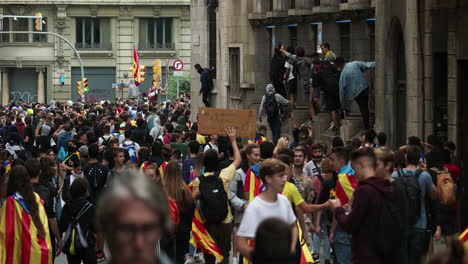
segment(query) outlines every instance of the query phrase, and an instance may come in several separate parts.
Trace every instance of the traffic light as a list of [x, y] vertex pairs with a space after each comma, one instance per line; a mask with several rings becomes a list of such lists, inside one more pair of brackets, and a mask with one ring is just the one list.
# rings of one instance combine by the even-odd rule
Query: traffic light
[[157, 59], [154, 61], [153, 72], [153, 87], [159, 88], [160, 84], [162, 72], [161, 74], [161, 60]]
[[138, 82], [141, 83], [145, 81], [146, 79], [144, 78], [146, 74], [145, 69], [146, 71], [147, 67], [142, 65], [140, 65], [138, 71]]
[[83, 81], [83, 88], [84, 92], [88, 92], [89, 91], [88, 82], [88, 78], [84, 78]]
[[77, 87], [76, 85], [77, 93], [78, 95], [82, 96], [83, 92], [82, 87], [82, 83], [83, 82], [80, 81], [76, 82]]
[[34, 15], [36, 16], [40, 16], [40, 18], [36, 18], [35, 21], [35, 27], [36, 31], [42, 31], [42, 23], [43, 25], [42, 14], [39, 12]]

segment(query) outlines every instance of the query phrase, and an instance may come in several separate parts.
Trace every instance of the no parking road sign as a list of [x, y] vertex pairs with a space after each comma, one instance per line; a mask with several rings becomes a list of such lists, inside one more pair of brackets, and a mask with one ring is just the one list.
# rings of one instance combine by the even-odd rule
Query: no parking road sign
[[174, 71], [182, 71], [183, 67], [184, 67], [184, 63], [180, 60], [175, 60], [173, 66]]

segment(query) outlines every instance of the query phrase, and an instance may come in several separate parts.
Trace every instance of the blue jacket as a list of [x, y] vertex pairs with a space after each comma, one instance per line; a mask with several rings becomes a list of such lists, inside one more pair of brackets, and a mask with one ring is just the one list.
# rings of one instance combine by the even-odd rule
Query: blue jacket
[[354, 61], [345, 64], [340, 77], [339, 86], [339, 91], [340, 101], [344, 108], [348, 109], [351, 104], [358, 95], [367, 88], [370, 87], [365, 76], [364, 77], [364, 72], [369, 69], [375, 67], [375, 62], [370, 62]]

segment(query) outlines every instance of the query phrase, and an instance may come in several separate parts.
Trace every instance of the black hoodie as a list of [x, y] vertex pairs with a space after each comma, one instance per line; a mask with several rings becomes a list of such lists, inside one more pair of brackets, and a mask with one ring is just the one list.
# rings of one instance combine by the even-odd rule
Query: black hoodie
[[[62, 234], [66, 232], [68, 227], [71, 223], [73, 217], [76, 217], [81, 209], [88, 201], [85, 199], [76, 200], [72, 199], [64, 205], [63, 209], [62, 209], [59, 227], [60, 233]], [[94, 221], [95, 215], [95, 209], [92, 205], [79, 219], [78, 221], [82, 230], [82, 234], [84, 235], [88, 232], [86, 239], [90, 248], [93, 249], [96, 243], [94, 235], [96, 232]]]
[[371, 177], [359, 183], [353, 194], [352, 211], [348, 215], [342, 207], [335, 209], [336, 218], [338, 223], [343, 230], [352, 235], [351, 252], [352, 250], [352, 263], [361, 264], [363, 263], [376, 264], [382, 263], [379, 257], [373, 247], [371, 241], [370, 233], [374, 230], [379, 218], [382, 201], [382, 195], [388, 199], [394, 199], [395, 194], [393, 185], [386, 179], [375, 177]]

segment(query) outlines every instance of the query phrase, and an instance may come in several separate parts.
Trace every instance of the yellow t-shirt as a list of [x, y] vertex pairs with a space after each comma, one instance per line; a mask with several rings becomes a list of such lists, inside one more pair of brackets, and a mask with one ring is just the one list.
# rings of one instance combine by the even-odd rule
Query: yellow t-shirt
[[197, 133], [196, 135], [196, 139], [200, 145], [202, 145], [206, 144], [206, 140], [205, 137]]
[[289, 182], [286, 182], [282, 193], [294, 206], [299, 206], [300, 204], [304, 202], [304, 200], [299, 192], [299, 191], [295, 185]]
[[[230, 194], [230, 185], [235, 176], [236, 172], [236, 168], [235, 166], [231, 164], [226, 168], [221, 171], [219, 177], [222, 180], [224, 188], [227, 194], [228, 198], [228, 214], [227, 216], [222, 223], [231, 223], [233, 218], [229, 204]], [[192, 192], [196, 195], [194, 196], [198, 196], [199, 192], [199, 187], [200, 181], [198, 178], [193, 181], [193, 187]], [[203, 175], [207, 176], [211, 176], [214, 175], [214, 172], [208, 172]]]

